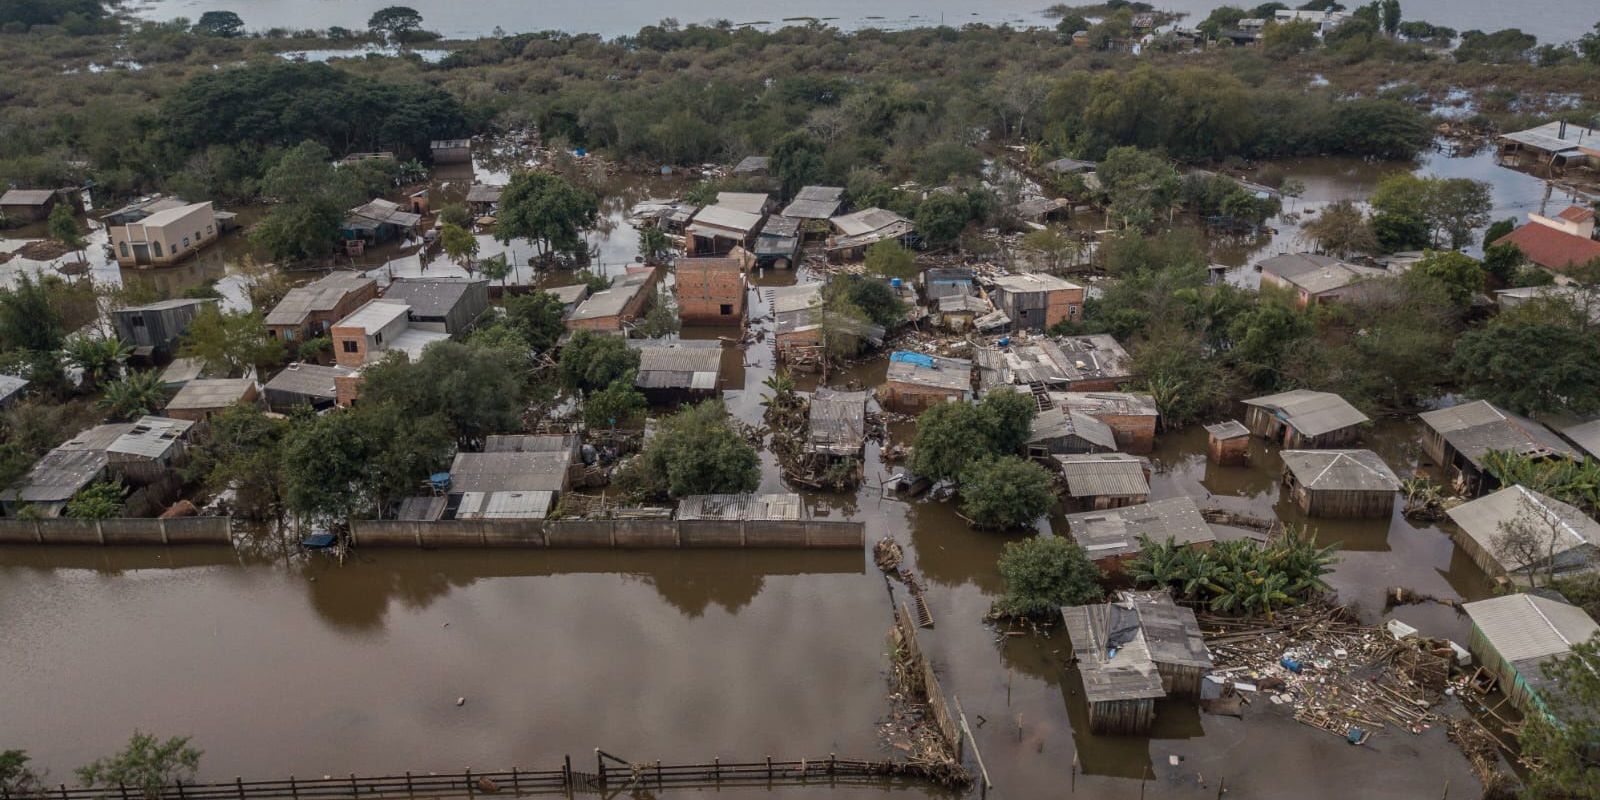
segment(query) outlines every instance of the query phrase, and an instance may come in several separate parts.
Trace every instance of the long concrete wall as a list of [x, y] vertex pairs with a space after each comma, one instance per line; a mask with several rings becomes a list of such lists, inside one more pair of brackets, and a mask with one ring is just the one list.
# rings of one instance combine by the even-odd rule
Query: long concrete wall
[[734, 548], [859, 549], [865, 546], [864, 523], [833, 520], [777, 521], [669, 520], [546, 520], [499, 519], [495, 520], [447, 520], [435, 521], [351, 520], [351, 535], [356, 546], [573, 548], [661, 549], [666, 548]]
[[37, 544], [136, 545], [231, 544], [231, 522], [229, 517], [184, 517], [167, 519], [147, 518], [111, 518], [98, 520], [66, 518], [23, 519], [15, 518], [0, 518], [0, 544]]

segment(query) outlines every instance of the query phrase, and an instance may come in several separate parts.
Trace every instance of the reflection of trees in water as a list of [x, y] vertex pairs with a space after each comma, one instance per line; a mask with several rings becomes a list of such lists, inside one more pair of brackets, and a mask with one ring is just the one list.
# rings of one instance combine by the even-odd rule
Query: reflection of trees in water
[[918, 501], [907, 505], [907, 522], [916, 557], [914, 568], [924, 578], [935, 583], [951, 586], [971, 583], [989, 594], [998, 595], [1004, 588], [995, 566], [1005, 543], [1032, 534], [1024, 533], [973, 530], [968, 523], [956, 514], [954, 505], [950, 502]]
[[712, 602], [716, 603], [730, 613], [736, 613], [751, 602], [764, 586], [764, 577], [757, 573], [733, 570], [689, 569], [676, 569], [637, 576], [655, 588], [663, 599], [690, 618], [701, 616]]
[[298, 574], [305, 578], [311, 605], [325, 621], [335, 628], [351, 631], [367, 631], [381, 628], [391, 601], [398, 601], [406, 608], [416, 610], [424, 609], [453, 590], [475, 583], [481, 575], [431, 569], [425, 561], [412, 560], [398, 568], [381, 565], [358, 553], [341, 565], [330, 557], [318, 556], [304, 560], [297, 566]]

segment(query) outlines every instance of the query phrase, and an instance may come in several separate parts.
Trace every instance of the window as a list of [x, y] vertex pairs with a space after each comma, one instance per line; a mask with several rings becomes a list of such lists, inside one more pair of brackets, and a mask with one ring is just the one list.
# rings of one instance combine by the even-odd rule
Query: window
[[374, 336], [375, 343], [381, 345], [383, 342], [382, 332], [377, 332]]
[[130, 317], [130, 324], [135, 328], [141, 328], [145, 327], [145, 322], [143, 319], [142, 315], [134, 315]]
[[181, 244], [182, 248], [188, 248], [190, 245], [190, 239], [187, 237], [183, 237]]
[[1069, 319], [1075, 319], [1079, 316], [1080, 307], [1076, 305], [1069, 305]]
[[720, 314], [726, 316], [733, 314], [732, 304], [720, 304]]
[[354, 353], [358, 352], [358, 345], [356, 341], [352, 340], [345, 340], [341, 342], [343, 352], [348, 353]]
[[193, 236], [194, 241], [197, 243], [202, 239], [200, 231], [196, 231]]
[[214, 226], [210, 225], [206, 225], [206, 235], [211, 236], [214, 232]]
[[121, 256], [125, 258], [129, 257], [129, 248], [127, 242], [119, 242]]
[[292, 329], [286, 329], [284, 332], [284, 337], [283, 337], [285, 341], [294, 341], [295, 337], [295, 331]]
[[151, 243], [151, 247], [155, 256], [159, 257], [163, 255], [163, 250], [161, 242], [155, 241]]

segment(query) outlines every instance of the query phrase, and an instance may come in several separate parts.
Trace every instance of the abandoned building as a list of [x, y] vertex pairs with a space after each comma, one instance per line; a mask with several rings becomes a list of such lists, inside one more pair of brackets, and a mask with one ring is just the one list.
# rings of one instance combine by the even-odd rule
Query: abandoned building
[[223, 230], [210, 201], [165, 208], [138, 220], [108, 227], [107, 232], [115, 259], [120, 266], [130, 267], [169, 266], [194, 254], [216, 242]]
[[753, 494], [718, 494], [685, 496], [680, 501], [675, 515], [678, 520], [755, 521], [796, 521], [804, 518], [804, 506], [800, 495], [793, 493]]
[[1145, 454], [1153, 450], [1159, 414], [1153, 398], [1149, 394], [1124, 392], [1053, 392], [1048, 395], [1051, 404], [1092, 417], [1108, 425], [1114, 433], [1118, 450], [1128, 453]]
[[474, 183], [469, 189], [465, 197], [464, 202], [470, 213], [477, 217], [483, 217], [492, 215], [497, 212], [499, 203], [504, 192], [503, 186]]
[[744, 274], [753, 265], [754, 257], [742, 248], [734, 248], [727, 255], [679, 258], [675, 267], [679, 319], [684, 323], [734, 325], [743, 323], [746, 313], [747, 288]]
[[555, 297], [563, 306], [563, 319], [582, 302], [590, 296], [590, 289], [588, 285], [583, 283], [576, 283], [563, 286], [546, 288], [543, 291]]
[[209, 378], [189, 381], [165, 405], [165, 415], [176, 419], [201, 422], [231, 407], [259, 405], [260, 391], [254, 379], [247, 378]]
[[1148, 537], [1152, 542], [1163, 543], [1169, 540], [1180, 546], [1208, 548], [1215, 542], [1215, 534], [1192, 498], [1185, 495], [1171, 498], [1116, 508], [1068, 514], [1065, 518], [1072, 539], [1087, 550], [1090, 559], [1111, 575], [1123, 574], [1124, 563], [1141, 552], [1140, 537]]
[[1085, 294], [1084, 287], [1053, 275], [1038, 273], [1022, 273], [993, 278], [990, 298], [997, 309], [1009, 318], [1012, 330], [1045, 331], [1061, 322], [1081, 319]]
[[838, 215], [843, 203], [844, 189], [840, 187], [806, 186], [799, 191], [794, 200], [780, 212], [783, 217], [800, 220], [807, 231], [811, 231], [814, 225], [819, 225], [818, 232], [826, 233], [827, 221]]
[[1149, 479], [1150, 467], [1148, 460], [1141, 457], [1114, 452], [1058, 455], [1053, 457], [1066, 485], [1064, 504], [1072, 511], [1098, 511], [1146, 503], [1150, 493]]
[[777, 287], [765, 290], [771, 302], [775, 351], [779, 359], [793, 363], [803, 363], [814, 360], [830, 331], [836, 331], [837, 335], [850, 336], [873, 346], [881, 346], [887, 331], [882, 327], [865, 321], [833, 315], [825, 309], [823, 302], [823, 283], [808, 282], [786, 287]]
[[57, 204], [68, 203], [76, 212], [81, 210], [81, 200], [77, 200], [78, 191], [70, 189], [9, 189], [0, 194], [0, 216], [8, 220], [24, 223], [45, 221]]
[[1225, 421], [1204, 426], [1208, 436], [1208, 457], [1211, 462], [1226, 466], [1242, 466], [1248, 462], [1249, 430], [1240, 422], [1236, 420]]
[[810, 453], [842, 458], [860, 458], [866, 442], [866, 405], [870, 394], [864, 391], [852, 392], [818, 387], [810, 398], [807, 421], [806, 450]]
[[1424, 425], [1422, 440], [1422, 450], [1434, 463], [1447, 472], [1446, 480], [1460, 480], [1476, 495], [1499, 487], [1497, 481], [1486, 469], [1484, 458], [1492, 451], [1504, 451], [1536, 460], [1557, 458], [1576, 459], [1577, 453], [1544, 425], [1505, 411], [1486, 401], [1479, 400], [1447, 408], [1421, 413], [1419, 417]]
[[[1513, 485], [1449, 509], [1445, 512], [1460, 530], [1454, 541], [1490, 577], [1508, 576], [1524, 580], [1534, 573], [1559, 575], [1600, 566], [1600, 524], [1574, 506], [1520, 485]], [[1512, 530], [1519, 534], [1508, 540], [1504, 536]]]
[[1466, 603], [1462, 607], [1472, 624], [1467, 647], [1478, 663], [1495, 676], [1499, 688], [1516, 708], [1526, 715], [1540, 714], [1552, 717], [1554, 711], [1543, 697], [1554, 685], [1546, 669], [1554, 659], [1570, 656], [1574, 645], [1589, 640], [1600, 632], [1600, 625], [1581, 608], [1534, 593], [1517, 593]]
[[1354, 265], [1329, 256], [1311, 253], [1292, 253], [1268, 258], [1259, 263], [1262, 284], [1284, 288], [1295, 293], [1297, 304], [1303, 308], [1319, 303], [1354, 297], [1361, 291], [1360, 283], [1367, 278], [1385, 274], [1384, 270]]
[[109, 315], [118, 337], [131, 346], [135, 357], [150, 360], [164, 359], [176, 353], [181, 338], [193, 320], [203, 308], [213, 307], [216, 301], [211, 299], [175, 299], [112, 310]]
[[627, 345], [639, 352], [640, 361], [634, 384], [651, 404], [682, 403], [715, 397], [719, 394], [722, 354], [722, 344], [716, 340], [654, 340], [629, 340]]
[[409, 211], [399, 204], [382, 198], [377, 198], [350, 210], [341, 226], [341, 238], [347, 242], [361, 242], [367, 245], [375, 245], [394, 240], [405, 240], [411, 237], [422, 218], [421, 214]]
[[880, 393], [880, 402], [884, 408], [905, 413], [916, 414], [930, 407], [947, 402], [967, 402], [973, 399], [972, 379], [974, 366], [970, 360], [948, 358], [913, 352], [897, 351], [891, 355], [886, 376], [886, 382]]
[[308, 407], [314, 410], [321, 410], [333, 407], [338, 399], [337, 386], [339, 378], [352, 376], [356, 371], [350, 367], [340, 366], [326, 366], [310, 363], [294, 363], [287, 366], [264, 385], [263, 392], [268, 409], [274, 412], [287, 414], [297, 408]]
[[137, 488], [125, 498], [125, 511], [130, 517], [152, 512], [174, 497], [180, 484], [176, 471], [185, 464], [194, 431], [194, 423], [167, 417], [145, 416], [134, 422], [102, 424], [85, 430], [41, 456], [22, 477], [0, 493], [0, 510], [12, 518], [23, 512], [49, 518], [63, 516], [71, 499], [80, 491], [101, 480], [114, 480]]
[[799, 261], [803, 235], [800, 220], [779, 216], [769, 216], [757, 234], [753, 252], [755, 264], [761, 267], [769, 267], [777, 269], [792, 269]]
[[1141, 735], [1148, 732], [1155, 718], [1155, 701], [1167, 697], [1199, 698], [1201, 682], [1213, 666], [1193, 610], [1177, 605], [1166, 592], [1121, 592], [1113, 602], [1061, 608], [1082, 680], [1091, 731], [1097, 733]]
[[443, 139], [430, 141], [430, 150], [432, 159], [435, 164], [471, 163], [471, 139]]
[[719, 205], [709, 205], [696, 213], [685, 229], [685, 256], [708, 256], [725, 255], [735, 247], [753, 250], [757, 232], [766, 220], [766, 215]]
[[1338, 447], [1352, 443], [1359, 437], [1362, 426], [1371, 419], [1336, 394], [1300, 389], [1244, 400], [1246, 410], [1244, 423], [1252, 433], [1289, 449], [1304, 449]]
[[1029, 457], [1041, 459], [1054, 455], [1114, 452], [1117, 448], [1115, 435], [1109, 425], [1087, 414], [1052, 405], [1037, 412], [1030, 423], [1030, 431], [1026, 446]]
[[1282, 480], [1291, 498], [1307, 516], [1322, 518], [1388, 518], [1392, 513], [1396, 495], [1402, 486], [1400, 480], [1380, 457], [1370, 450], [1285, 450], [1281, 453], [1283, 464]]
[[891, 211], [875, 207], [860, 210], [850, 214], [831, 218], [829, 222], [834, 234], [826, 242], [827, 259], [834, 262], [860, 261], [864, 257], [867, 249], [878, 242], [893, 240], [906, 244], [915, 232], [915, 225], [909, 220]]
[[403, 519], [440, 520], [544, 519], [553, 511], [560, 494], [570, 489], [573, 454], [569, 449], [540, 452], [460, 452], [455, 455], [446, 481], [435, 480], [436, 496], [408, 498], [399, 516]]
[[654, 286], [654, 269], [630, 271], [625, 275], [614, 280], [611, 287], [591, 295], [574, 308], [564, 320], [565, 327], [571, 331], [586, 330], [605, 332], [619, 332], [643, 314]]
[[1600, 166], [1600, 131], [1563, 120], [1557, 120], [1525, 130], [1501, 134], [1498, 138], [1500, 147], [1499, 156], [1501, 163], [1513, 166], [1562, 169], [1575, 166]]
[[980, 384], [985, 392], [1006, 385], [1015, 386], [1038, 395], [1047, 390], [1077, 392], [1116, 391], [1133, 379], [1128, 353], [1108, 334], [1039, 338], [1023, 342], [1015, 342], [1008, 347], [975, 348], [974, 355], [980, 371]]
[[377, 280], [353, 272], [337, 271], [324, 276], [308, 284], [290, 289], [283, 298], [265, 317], [266, 335], [294, 345], [311, 338], [327, 334], [334, 323], [352, 313], [362, 305], [378, 297]]

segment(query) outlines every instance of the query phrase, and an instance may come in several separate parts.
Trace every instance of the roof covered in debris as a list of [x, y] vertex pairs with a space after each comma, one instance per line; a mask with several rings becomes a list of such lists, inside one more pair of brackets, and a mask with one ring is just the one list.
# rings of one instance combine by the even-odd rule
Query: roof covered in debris
[[848, 392], [819, 387], [811, 397], [808, 412], [808, 450], [837, 455], [854, 455], [859, 453], [865, 441], [866, 407], [869, 392]]
[[1072, 538], [1085, 548], [1094, 560], [1117, 556], [1131, 555], [1140, 552], [1139, 538], [1142, 534], [1159, 543], [1170, 539], [1181, 545], [1214, 541], [1216, 536], [1192, 499], [1186, 495], [1147, 503], [1106, 510], [1100, 510], [1067, 515], [1066, 519]]
[[1270, 395], [1246, 400], [1244, 404], [1268, 409], [1304, 436], [1318, 436], [1370, 421], [1368, 417], [1337, 394], [1300, 389]]
[[[905, 383], [950, 390], [971, 391], [972, 361], [913, 353], [897, 353], [892, 354], [886, 376], [889, 382]], [[916, 358], [899, 358], [903, 355]]]
[[1077, 660], [1087, 702], [1094, 703], [1165, 697], [1160, 676], [1141, 628], [1138, 611], [1129, 605], [1115, 604], [1096, 604], [1087, 606], [1062, 607], [1061, 612]]
[[1151, 395], [1142, 393], [1122, 392], [1062, 392], [1051, 394], [1051, 398], [1073, 410], [1094, 416], [1158, 416], [1159, 412]]
[[1374, 451], [1362, 449], [1343, 450], [1285, 450], [1281, 454], [1285, 466], [1300, 484], [1313, 491], [1364, 491], [1373, 492], [1398, 491], [1401, 486], [1400, 481], [1384, 461]]
[[1038, 411], [1031, 422], [1028, 443], [1039, 443], [1069, 437], [1076, 437], [1106, 451], [1115, 451], [1116, 445], [1113, 430], [1105, 423], [1089, 415], [1057, 406]]

